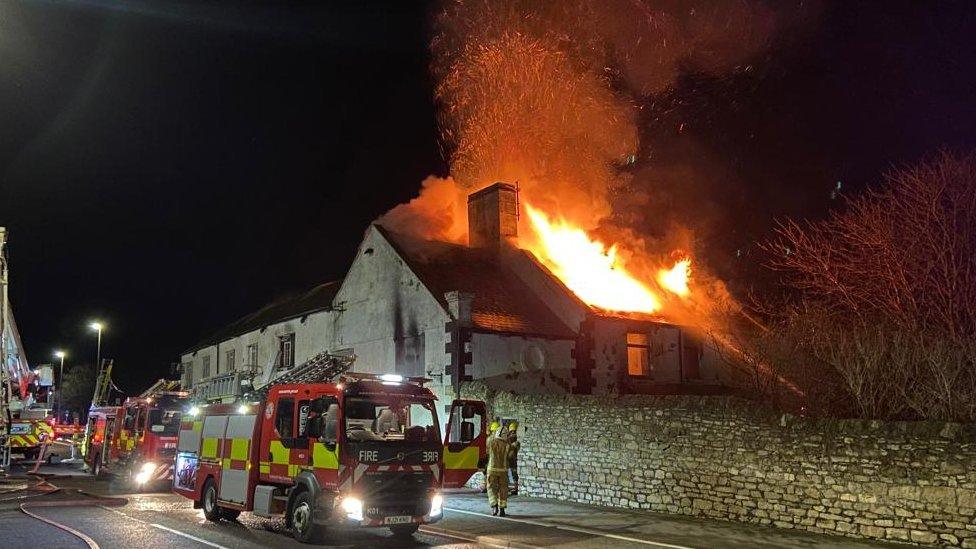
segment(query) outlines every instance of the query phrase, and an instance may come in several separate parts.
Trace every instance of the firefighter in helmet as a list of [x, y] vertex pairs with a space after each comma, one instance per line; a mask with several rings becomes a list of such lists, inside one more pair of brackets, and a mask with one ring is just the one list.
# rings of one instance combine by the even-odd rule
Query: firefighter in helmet
[[505, 516], [509, 492], [508, 483], [508, 465], [510, 453], [510, 444], [506, 433], [498, 426], [493, 436], [489, 437], [487, 445], [488, 460], [486, 469], [487, 475], [487, 486], [489, 505], [491, 506], [493, 515]]
[[[500, 430], [501, 426], [497, 419], [491, 422], [488, 428], [486, 440], [490, 442], [495, 433]], [[482, 489], [482, 493], [487, 493], [488, 489], [487, 484], [487, 458], [483, 458], [482, 460], [479, 460], [479, 468], [484, 476], [485, 483]]]
[[509, 456], [508, 466], [511, 472], [512, 485], [511, 494], [517, 494], [519, 487], [518, 460], [518, 453], [520, 449], [520, 444], [517, 433], [518, 425], [518, 421], [512, 421], [508, 426]]

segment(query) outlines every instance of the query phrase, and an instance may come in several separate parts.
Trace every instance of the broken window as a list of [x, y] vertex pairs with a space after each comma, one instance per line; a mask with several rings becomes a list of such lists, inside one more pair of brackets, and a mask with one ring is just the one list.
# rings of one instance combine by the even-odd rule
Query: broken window
[[204, 356], [202, 359], [202, 374], [201, 379], [206, 379], [210, 377], [210, 356]]
[[645, 377], [650, 376], [650, 346], [649, 335], [645, 333], [636, 333], [632, 332], [627, 334], [627, 346], [628, 374], [631, 376], [638, 376]]
[[231, 349], [226, 351], [225, 355], [226, 361], [226, 368], [229, 373], [235, 371], [236, 367], [235, 361], [236, 361], [236, 349]]

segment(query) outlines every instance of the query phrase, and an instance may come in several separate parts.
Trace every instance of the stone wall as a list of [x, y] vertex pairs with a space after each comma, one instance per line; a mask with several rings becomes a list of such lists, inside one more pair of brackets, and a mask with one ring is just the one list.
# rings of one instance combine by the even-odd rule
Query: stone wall
[[976, 425], [799, 419], [779, 414], [735, 397], [635, 396], [617, 398], [496, 393], [482, 386], [472, 386], [466, 391], [470, 396], [484, 398], [495, 416], [519, 419], [524, 427], [520, 464], [523, 494], [614, 507], [634, 508], [866, 538], [941, 544], [976, 548]]

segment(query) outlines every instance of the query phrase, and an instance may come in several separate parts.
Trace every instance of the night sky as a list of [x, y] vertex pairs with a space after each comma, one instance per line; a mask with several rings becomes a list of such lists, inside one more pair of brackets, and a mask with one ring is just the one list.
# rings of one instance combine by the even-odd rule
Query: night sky
[[[225, 324], [275, 298], [343, 275], [369, 221], [415, 194], [424, 176], [448, 172], [438, 146], [429, 72], [430, 6], [403, 2], [340, 2], [321, 7], [231, 7], [218, 3], [82, 0], [69, 2], [11, 1], [0, 3], [0, 224], [10, 228], [11, 300], [32, 364], [47, 362], [55, 347], [69, 350], [69, 362], [93, 362], [96, 341], [85, 325], [94, 317], [107, 322], [102, 355], [116, 358], [118, 385], [132, 394], [164, 374], [183, 349]], [[722, 220], [710, 254], [727, 257], [765, 235], [773, 219], [781, 215], [823, 216], [837, 181], [855, 192], [890, 168], [930, 155], [941, 147], [965, 150], [976, 145], [976, 10], [969, 2], [827, 2], [817, 23], [783, 47], [767, 52], [755, 81], [726, 83], [719, 93], [694, 92], [681, 113], [737, 182], [707, 202], [710, 209], [740, 203], [714, 215]], [[674, 207], [691, 212], [702, 206], [701, 197], [688, 196]]]

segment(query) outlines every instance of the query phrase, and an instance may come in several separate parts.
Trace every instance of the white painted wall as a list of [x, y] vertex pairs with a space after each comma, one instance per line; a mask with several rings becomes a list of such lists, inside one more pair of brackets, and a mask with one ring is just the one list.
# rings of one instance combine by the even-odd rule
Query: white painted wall
[[488, 379], [494, 388], [522, 393], [571, 393], [572, 383], [571, 371], [574, 365], [572, 353], [576, 341], [502, 335], [487, 333], [474, 333], [471, 338], [472, 362], [470, 373], [475, 379]]
[[407, 376], [433, 376], [435, 392], [442, 393], [443, 372], [450, 359], [444, 350], [447, 339], [445, 324], [451, 319], [448, 313], [403, 261], [392, 246], [374, 226], [367, 230], [365, 237], [334, 301], [335, 306], [332, 351], [349, 351], [357, 356], [355, 371], [375, 373], [396, 373]]
[[254, 366], [247, 363], [247, 346], [258, 343], [258, 361], [256, 365], [266, 371], [274, 365], [279, 345], [279, 337], [291, 333], [295, 333], [295, 365], [300, 364], [328, 348], [328, 344], [332, 339], [331, 329], [333, 324], [331, 311], [320, 311], [302, 317], [285, 320], [226, 340], [182, 356], [181, 361], [184, 365], [183, 384], [187, 386], [187, 364], [192, 368], [192, 386], [204, 380], [203, 363], [204, 357], [210, 356], [210, 377], [231, 372], [226, 359], [226, 352], [232, 348], [235, 352], [235, 371], [245, 366]]

